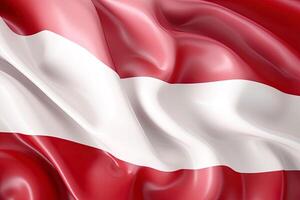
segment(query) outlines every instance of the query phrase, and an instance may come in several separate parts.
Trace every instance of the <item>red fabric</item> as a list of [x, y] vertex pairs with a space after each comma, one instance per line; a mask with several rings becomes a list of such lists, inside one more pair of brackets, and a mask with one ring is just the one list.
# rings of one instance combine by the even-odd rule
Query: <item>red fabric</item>
[[31, 35], [44, 30], [49, 30], [77, 43], [87, 49], [106, 64], [112, 65], [108, 52], [99, 19], [93, 3], [89, 0], [81, 0], [77, 1], [71, 0], [43, 0], [43, 3], [39, 0], [18, 0], [14, 1], [6, 0], [1, 0], [0, 5], [0, 16], [2, 17], [12, 30], [21, 35]]
[[[287, 93], [300, 95], [300, 28], [299, 24], [300, 14], [300, 5], [299, 1], [247, 0], [243, 1], [235, 0], [227, 1], [215, 0], [211, 1], [191, 0], [122, 0], [118, 1], [100, 0], [13, 0], [0, 0], [0, 15], [14, 32], [24, 35], [31, 35], [44, 30], [50, 30], [82, 46], [117, 72], [121, 78], [140, 76], [151, 76], [172, 83], [194, 83], [232, 79], [247, 79], [267, 84]], [[220, 166], [196, 170], [181, 170], [174, 172], [163, 172], [148, 168], [134, 165], [117, 159], [101, 150], [56, 138], [2, 133], [0, 137], [0, 199], [89, 199], [118, 200], [127, 199], [140, 200], [144, 199], [165, 200], [238, 199], [264, 199], [268, 200], [285, 199], [300, 200], [300, 171], [281, 171], [249, 174], [236, 172], [225, 166]]]
[[299, 43], [300, 28], [298, 20], [300, 16], [300, 4], [296, 1], [215, 1], [216, 3], [198, 0], [153, 0], [149, 1], [131, 0], [123, 1], [85, 0], [75, 1], [46, 0], [42, 3], [38, 0], [17, 1], [1, 0], [0, 14], [14, 31], [20, 34], [30, 35], [43, 30], [49, 30], [57, 33], [75, 42], [84, 47], [115, 70], [123, 78], [137, 76], [151, 76], [172, 83], [193, 83], [233, 79], [244, 79], [257, 81], [277, 88], [285, 92], [300, 95]]
[[222, 199], [226, 200], [255, 199], [273, 200], [280, 199], [300, 199], [299, 185], [300, 181], [300, 171], [280, 171], [260, 173], [238, 173], [225, 166], [219, 166], [196, 170], [181, 170], [173, 172], [164, 172], [145, 167], [138, 166], [122, 161], [103, 151], [91, 147], [57, 138], [42, 136], [29, 136], [21, 134], [0, 133], [0, 199], [12, 199], [25, 200], [30, 199], [39, 200], [55, 199], [122, 200], [140, 200], [144, 199], [151, 200], [181, 200]]

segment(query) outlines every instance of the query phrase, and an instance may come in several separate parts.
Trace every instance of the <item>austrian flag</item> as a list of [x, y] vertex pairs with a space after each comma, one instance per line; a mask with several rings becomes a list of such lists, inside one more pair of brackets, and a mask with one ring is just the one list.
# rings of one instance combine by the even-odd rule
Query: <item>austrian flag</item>
[[44, 0], [0, 0], [0, 200], [300, 200], [300, 1], [293, 0]]

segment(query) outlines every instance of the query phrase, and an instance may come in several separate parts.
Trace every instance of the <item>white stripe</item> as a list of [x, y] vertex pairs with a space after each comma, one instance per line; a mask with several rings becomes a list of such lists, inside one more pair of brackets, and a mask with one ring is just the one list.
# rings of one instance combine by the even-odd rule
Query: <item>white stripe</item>
[[300, 145], [299, 141], [300, 129], [300, 97], [286, 94], [263, 84], [242, 80], [235, 80], [196, 84], [169, 84], [152, 78], [140, 77], [120, 80], [117, 74], [84, 49], [64, 38], [48, 31], [44, 31], [32, 36], [21, 36], [14, 34], [1, 20], [0, 27], [0, 132], [17, 132], [32, 135], [42, 135], [53, 136], [78, 142], [102, 149], [123, 160], [139, 165], [147, 166], [164, 171], [171, 171], [184, 168], [195, 169], [218, 165], [226, 165], [240, 172], [259, 172], [286, 169], [300, 169]]

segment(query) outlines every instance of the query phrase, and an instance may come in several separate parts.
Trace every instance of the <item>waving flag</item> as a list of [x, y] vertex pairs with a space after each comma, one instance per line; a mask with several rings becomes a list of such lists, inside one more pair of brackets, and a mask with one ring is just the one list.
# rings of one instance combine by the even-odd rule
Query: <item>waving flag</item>
[[221, 200], [259, 199], [270, 200], [283, 199], [300, 200], [300, 5], [298, 1], [257, 0], [231, 1], [215, 0], [209, 1], [193, 0], [0, 0], [0, 199], [37, 200], [57, 199], [100, 200]]

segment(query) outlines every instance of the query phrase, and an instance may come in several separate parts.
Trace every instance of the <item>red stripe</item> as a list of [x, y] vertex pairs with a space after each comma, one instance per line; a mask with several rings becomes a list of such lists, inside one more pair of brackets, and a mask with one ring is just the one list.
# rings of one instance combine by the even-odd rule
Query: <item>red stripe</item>
[[[299, 67], [300, 47], [300, 32], [298, 20], [300, 16], [300, 3], [293, 2], [299, 6], [291, 6], [289, 1], [270, 1], [266, 4], [255, 1], [249, 1], [245, 4], [241, 1], [231, 1], [223, 4], [240, 12], [242, 16], [226, 8], [210, 3], [205, 3], [199, 0], [183, 1], [141, 1], [137, 0], [125, 1], [118, 1], [86, 0], [77, 1], [67, 0], [46, 0], [42, 3], [38, 0], [17, 1], [1, 0], [0, 14], [15, 32], [26, 35], [31, 34], [44, 30], [50, 30], [74, 41], [86, 48], [100, 59], [116, 70], [122, 78], [137, 76], [151, 76], [172, 83], [193, 83], [232, 79], [243, 79], [252, 80], [267, 84], [288, 93], [300, 95], [300, 71]], [[265, 30], [263, 25], [271, 31]], [[105, 34], [105, 39], [102, 29], [103, 27]], [[231, 64], [226, 66], [226, 62]]]
[[222, 199], [226, 200], [257, 199], [271, 200], [282, 199], [300, 199], [300, 171], [280, 171], [260, 173], [238, 173], [225, 166], [212, 167], [198, 170], [181, 170], [173, 172], [162, 172], [150, 168], [137, 166], [120, 160], [100, 150], [91, 147], [57, 138], [42, 136], [32, 136], [8, 133], [0, 133], [0, 199], [9, 199], [14, 197], [18, 199], [29, 199], [30, 192], [33, 199], [71, 199], [75, 197], [79, 199], [123, 200], [127, 199], [138, 200], [146, 199], [161, 200], [181, 200]]
[[295, 1], [285, 1], [263, 0], [265, 1], [257, 0], [242, 0], [242, 4], [240, 0], [229, 0], [231, 1], [223, 0], [210, 0], [208, 1], [216, 3], [234, 11], [252, 20], [265, 28], [286, 42], [294, 48], [298, 50], [298, 54], [299, 56], [300, 39], [299, 35], [300, 31], [299, 20], [300, 11], [299, 2]]
[[87, 49], [105, 63], [112, 66], [112, 64], [106, 45], [101, 24], [94, 6], [90, 0], [82, 0], [78, 1], [70, 0], [44, 0], [41, 4], [41, 0], [18, 0], [14, 1], [6, 0], [1, 0], [0, 7], [0, 15], [14, 32], [23, 35], [30, 35], [45, 30], [51, 31], [61, 35], [79, 44]]

